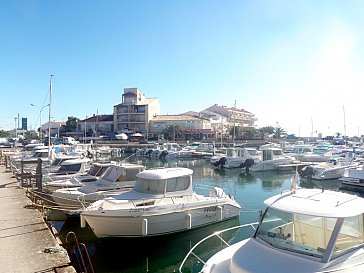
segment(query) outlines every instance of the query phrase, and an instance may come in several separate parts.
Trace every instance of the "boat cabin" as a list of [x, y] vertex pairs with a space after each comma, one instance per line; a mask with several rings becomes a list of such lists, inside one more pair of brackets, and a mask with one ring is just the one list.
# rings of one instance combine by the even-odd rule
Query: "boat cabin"
[[269, 198], [264, 202], [268, 207], [265, 211], [254, 237], [260, 239], [275, 248], [316, 257], [322, 262], [327, 263], [353, 250], [364, 246], [364, 235], [363, 231], [364, 227], [363, 215], [364, 211], [364, 199], [352, 195], [330, 191], [324, 191], [318, 190], [299, 190], [295, 193], [287, 193]]
[[62, 162], [60, 168], [55, 172], [51, 174], [55, 175], [60, 175], [69, 174], [82, 173], [86, 171], [86, 166], [89, 161], [88, 159], [70, 159]]
[[281, 148], [276, 148], [270, 147], [272, 148], [265, 148], [261, 150], [262, 154], [262, 161], [272, 160], [276, 158], [276, 157], [280, 157], [283, 156], [283, 152]]
[[161, 169], [157, 169], [147, 170], [138, 174], [133, 190], [137, 192], [145, 194], [158, 195], [170, 196], [181, 195], [188, 195], [192, 194], [192, 174], [194, 172], [190, 169], [184, 168], [171, 168]]
[[92, 176], [99, 177], [110, 167], [111, 163], [112, 162], [104, 163], [94, 162], [91, 166], [87, 173], [88, 175]]
[[109, 182], [117, 182], [130, 181], [134, 181], [137, 174], [145, 170], [145, 166], [136, 164], [132, 164], [124, 163], [125, 164], [116, 165], [112, 165], [108, 167], [104, 173], [100, 178], [101, 180]]

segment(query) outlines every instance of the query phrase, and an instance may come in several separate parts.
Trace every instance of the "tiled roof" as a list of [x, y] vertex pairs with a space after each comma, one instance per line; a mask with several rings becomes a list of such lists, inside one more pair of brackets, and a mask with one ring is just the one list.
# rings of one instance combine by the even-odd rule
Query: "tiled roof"
[[199, 120], [199, 118], [188, 115], [181, 114], [183, 115], [158, 115], [154, 117], [153, 117], [152, 121], [168, 121], [185, 120]]
[[113, 121], [113, 115], [100, 115], [96, 116], [96, 115], [89, 118], [83, 120], [80, 122], [100, 122]]
[[238, 109], [234, 107], [220, 106], [216, 104], [204, 110], [209, 111], [226, 116], [229, 116], [231, 113], [231, 111], [239, 113], [248, 114], [253, 114], [243, 109]]

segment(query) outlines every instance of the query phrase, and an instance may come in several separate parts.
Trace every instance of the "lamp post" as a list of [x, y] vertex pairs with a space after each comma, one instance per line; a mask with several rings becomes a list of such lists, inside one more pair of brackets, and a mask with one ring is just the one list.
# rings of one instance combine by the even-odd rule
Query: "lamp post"
[[39, 116], [40, 130], [39, 132], [40, 142], [42, 142], [42, 127], [41, 118], [41, 114], [43, 109], [50, 106], [50, 104], [48, 104], [44, 106], [41, 108], [40, 108], [37, 106], [33, 104], [31, 104], [31, 106], [36, 107], [39, 111]]

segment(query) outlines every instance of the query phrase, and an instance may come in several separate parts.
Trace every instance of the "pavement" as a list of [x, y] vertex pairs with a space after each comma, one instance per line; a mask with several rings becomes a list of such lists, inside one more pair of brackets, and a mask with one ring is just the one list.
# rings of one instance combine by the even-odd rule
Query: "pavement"
[[26, 195], [25, 190], [19, 187], [17, 182], [12, 173], [6, 170], [1, 164], [0, 169], [0, 272], [13, 273], [11, 272], [22, 273], [45, 273], [49, 272], [66, 273], [76, 273], [74, 267], [70, 265], [70, 260], [65, 250], [60, 246], [60, 242], [55, 238], [42, 217], [41, 213], [31, 205], [31, 202]]

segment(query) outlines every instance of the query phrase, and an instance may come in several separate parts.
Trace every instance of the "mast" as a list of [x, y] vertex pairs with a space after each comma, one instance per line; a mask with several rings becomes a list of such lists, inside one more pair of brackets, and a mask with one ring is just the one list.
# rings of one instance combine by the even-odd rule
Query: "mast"
[[343, 104], [343, 111], [344, 125], [344, 142], [346, 146], [346, 124], [345, 113], [345, 109]]
[[50, 156], [51, 139], [51, 117], [52, 101], [52, 77], [55, 75], [50, 75], [50, 89], [49, 106], [49, 113], [48, 130], [48, 157], [50, 158], [51, 154]]
[[234, 103], [233, 118], [234, 116], [233, 123], [233, 127], [234, 125], [233, 130], [233, 143], [235, 147], [235, 115], [236, 103], [236, 99]]

